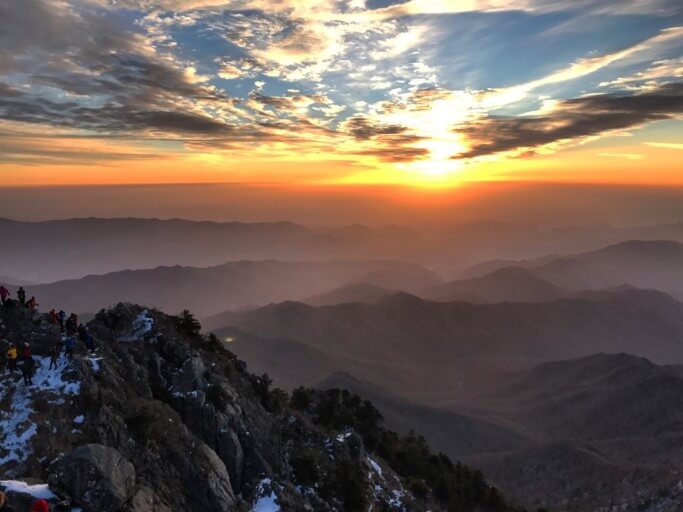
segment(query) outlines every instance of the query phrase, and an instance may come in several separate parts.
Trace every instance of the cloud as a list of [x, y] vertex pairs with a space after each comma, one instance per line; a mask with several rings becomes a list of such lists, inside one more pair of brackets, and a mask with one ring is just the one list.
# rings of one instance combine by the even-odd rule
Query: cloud
[[604, 153], [600, 153], [599, 156], [604, 157], [611, 158], [615, 158], [629, 160], [638, 160], [642, 159], [646, 156], [641, 154], [635, 153], [614, 153], [606, 152]]
[[660, 142], [646, 142], [645, 144], [649, 146], [659, 148], [679, 150], [683, 150], [683, 143]]
[[635, 88], [651, 87], [658, 80], [674, 78], [683, 78], [683, 58], [669, 59], [654, 61], [651, 66], [644, 70], [636, 72], [630, 75], [603, 82], [599, 84], [602, 87]]
[[649, 122], [674, 118], [683, 114], [683, 83], [664, 85], [654, 91], [635, 94], [600, 94], [556, 102], [551, 111], [544, 115], [525, 117], [500, 117], [486, 116], [460, 126], [455, 130], [466, 138], [467, 149], [454, 157], [460, 159], [477, 157], [505, 152], [520, 154], [546, 146], [560, 143], [575, 142], [585, 138], [611, 132], [637, 127]]
[[661, 31], [653, 36], [638, 43], [617, 51], [597, 56], [587, 57], [576, 60], [568, 66], [544, 76], [518, 85], [485, 91], [480, 94], [482, 106], [489, 109], [498, 108], [518, 102], [524, 99], [533, 91], [542, 87], [574, 80], [596, 72], [610, 65], [629, 59], [644, 58], [648, 52], [661, 46], [679, 42], [683, 36], [683, 27], [671, 27]]
[[342, 124], [342, 128], [358, 140], [367, 140], [380, 135], [395, 135], [400, 134], [406, 131], [405, 126], [386, 124], [379, 124], [364, 116], [359, 115], [348, 119]]

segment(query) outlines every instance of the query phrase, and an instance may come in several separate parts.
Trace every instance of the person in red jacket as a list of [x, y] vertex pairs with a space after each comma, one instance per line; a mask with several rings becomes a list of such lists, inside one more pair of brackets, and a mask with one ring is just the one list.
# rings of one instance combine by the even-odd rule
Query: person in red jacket
[[47, 502], [43, 499], [39, 499], [34, 502], [32, 507], [31, 512], [49, 512], [49, 506]]
[[24, 361], [25, 360], [27, 360], [31, 358], [32, 356], [31, 350], [29, 344], [30, 343], [25, 343], [23, 349], [23, 353], [22, 353]]
[[52, 324], [58, 324], [59, 322], [58, 314], [54, 308], [52, 308], [49, 312], [50, 319]]
[[31, 311], [35, 311], [36, 309], [39, 305], [36, 300], [34, 296], [32, 296], [26, 304], [30, 309]]
[[9, 291], [4, 285], [0, 285], [0, 300], [3, 305], [4, 305], [7, 299], [10, 295]]

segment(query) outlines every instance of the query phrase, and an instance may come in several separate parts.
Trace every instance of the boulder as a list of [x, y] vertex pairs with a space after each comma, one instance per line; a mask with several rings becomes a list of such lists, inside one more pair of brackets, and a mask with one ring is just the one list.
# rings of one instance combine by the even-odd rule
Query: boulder
[[135, 493], [132, 498], [128, 503], [126, 507], [126, 512], [147, 512], [151, 511], [158, 512], [172, 512], [172, 508], [161, 502], [154, 491], [148, 487], [144, 486], [138, 486]]
[[236, 501], [229, 475], [224, 464], [215, 452], [204, 444], [199, 444], [197, 461], [201, 459], [201, 463], [194, 466], [196, 473], [186, 484], [187, 488], [195, 503], [204, 510], [231, 511], [236, 508]]
[[50, 485], [56, 489], [62, 490], [72, 498], [74, 504], [82, 508], [83, 512], [112, 512], [120, 509], [122, 505], [132, 497], [135, 491], [135, 468], [117, 450], [98, 444], [90, 444], [78, 447], [70, 454], [59, 459], [55, 463], [55, 467], [50, 477]]
[[226, 466], [235, 492], [241, 489], [243, 467], [244, 465], [244, 453], [237, 434], [228, 426], [223, 426], [218, 432], [216, 442], [216, 450], [219, 456]]

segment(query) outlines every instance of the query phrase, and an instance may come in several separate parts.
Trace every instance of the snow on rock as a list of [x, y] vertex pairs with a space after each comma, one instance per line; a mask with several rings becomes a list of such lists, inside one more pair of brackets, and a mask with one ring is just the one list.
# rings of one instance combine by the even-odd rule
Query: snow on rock
[[133, 329], [130, 335], [119, 336], [117, 340], [121, 342], [130, 342], [139, 340], [151, 331], [154, 325], [154, 321], [148, 310], [144, 310], [133, 320]]
[[57, 496], [49, 489], [48, 484], [37, 484], [31, 485], [23, 481], [11, 480], [0, 480], [0, 487], [6, 493], [12, 492], [29, 495], [37, 499], [43, 499], [48, 500], [57, 498]]
[[90, 365], [94, 372], [96, 372], [96, 373], [100, 371], [100, 362], [104, 358], [100, 357], [85, 357], [85, 359]]
[[352, 435], [352, 432], [348, 431], [347, 432], [339, 434], [336, 438], [337, 442], [343, 443], [344, 442]]
[[75, 417], [73, 421], [73, 423], [78, 424], [82, 424], [84, 421], [84, 416], [82, 415], [78, 415], [80, 416]]
[[[278, 497], [272, 488], [271, 480], [265, 477], [258, 485], [256, 490], [257, 496], [261, 495], [254, 503], [250, 512], [279, 512], [282, 510], [276, 501]], [[269, 488], [271, 492], [267, 492]]]
[[383, 480], [383, 476], [382, 469], [378, 463], [369, 457], [367, 457], [367, 461], [368, 463], [377, 475]]
[[77, 395], [80, 391], [80, 382], [64, 381], [64, 373], [69, 369], [71, 362], [62, 354], [57, 363], [57, 369], [49, 370], [49, 357], [34, 357], [36, 364], [35, 374], [33, 378], [33, 386], [25, 386], [19, 378], [16, 382], [11, 375], [5, 376], [0, 382], [0, 398], [3, 407], [0, 411], [0, 466], [13, 461], [19, 463], [24, 462], [32, 452], [30, 441], [37, 431], [37, 425], [30, 419], [34, 413], [33, 400], [39, 394], [52, 404], [59, 404], [64, 403], [64, 396]]
[[392, 492], [392, 496], [389, 501], [389, 506], [395, 508], [402, 510], [405, 509], [403, 505], [402, 500], [405, 495], [405, 491], [402, 489], [393, 489]]

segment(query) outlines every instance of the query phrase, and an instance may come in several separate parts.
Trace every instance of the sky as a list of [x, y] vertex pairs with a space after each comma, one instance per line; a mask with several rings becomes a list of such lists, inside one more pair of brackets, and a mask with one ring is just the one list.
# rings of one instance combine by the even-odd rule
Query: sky
[[0, 2], [0, 186], [217, 183], [337, 190], [341, 187], [461, 188], [468, 183], [554, 183], [660, 187], [683, 187], [683, 4], [678, 0], [25, 0]]

